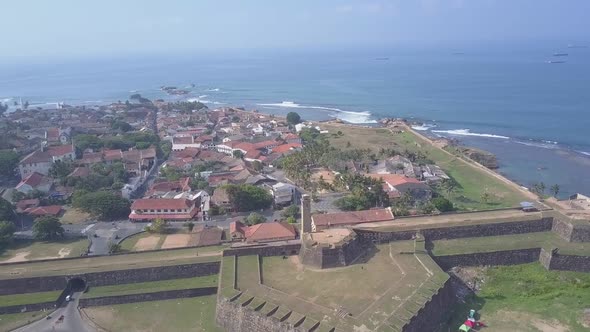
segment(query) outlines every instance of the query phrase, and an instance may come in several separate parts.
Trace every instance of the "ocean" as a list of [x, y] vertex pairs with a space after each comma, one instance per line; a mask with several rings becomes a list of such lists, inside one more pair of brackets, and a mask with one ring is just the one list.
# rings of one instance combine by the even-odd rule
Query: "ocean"
[[[199, 100], [211, 107], [226, 106], [240, 106], [268, 113], [285, 114], [290, 111], [298, 111], [304, 119], [319, 120], [338, 118], [351, 123], [374, 123], [383, 117], [402, 117], [421, 123], [413, 127], [428, 135], [457, 138], [465, 145], [477, 147], [496, 154], [500, 163], [499, 172], [524, 186], [542, 181], [548, 186], [560, 184], [562, 198], [578, 192], [590, 194], [590, 177], [586, 176], [590, 168], [590, 48], [567, 48], [565, 43], [552, 43], [504, 47], [465, 46], [460, 48], [407, 48], [329, 52], [256, 52], [248, 54], [225, 54], [152, 56], [66, 61], [57, 61], [0, 65], [0, 101], [11, 104], [22, 99], [33, 105], [59, 102], [92, 105], [127, 99], [134, 92], [150, 98]], [[169, 96], [160, 90], [162, 85], [175, 86], [191, 91], [186, 96]], [[553, 53], [569, 53], [557, 58]], [[562, 63], [548, 63], [548, 61], [566, 61]]]

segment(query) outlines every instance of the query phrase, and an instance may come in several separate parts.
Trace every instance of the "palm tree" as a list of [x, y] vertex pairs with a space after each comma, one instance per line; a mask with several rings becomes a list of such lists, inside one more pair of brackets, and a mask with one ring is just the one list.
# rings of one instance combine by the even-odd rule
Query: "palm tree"
[[557, 198], [557, 196], [560, 190], [560, 186], [557, 184], [555, 184], [550, 187], [550, 190], [554, 197]]

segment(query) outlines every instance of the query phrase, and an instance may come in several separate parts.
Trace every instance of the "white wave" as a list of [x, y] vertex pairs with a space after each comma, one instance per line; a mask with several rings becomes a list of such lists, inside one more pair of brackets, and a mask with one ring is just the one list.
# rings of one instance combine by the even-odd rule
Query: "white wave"
[[204, 91], [213, 92], [218, 92], [221, 90], [218, 88], [213, 88], [211, 89], [207, 89]]
[[136, 93], [139, 91], [137, 90], [131, 90], [128, 92], [132, 93]]
[[208, 95], [201, 95], [197, 97], [200, 98], [200, 99], [208, 97]]
[[550, 144], [557, 145], [558, 143], [557, 141], [543, 140], [542, 141], [542, 142]]
[[422, 124], [424, 125], [417, 125], [411, 126], [412, 129], [420, 131], [426, 131], [436, 127], [438, 126], [434, 125]]
[[210, 103], [214, 103], [211, 101], [200, 98], [188, 98], [187, 101], [189, 102], [193, 102]]
[[532, 141], [516, 141], [516, 143], [527, 146], [540, 148], [549, 149], [555, 149], [559, 148], [555, 145], [557, 144], [549, 143], [544, 143]]
[[7, 103], [12, 101], [14, 99], [9, 97], [8, 98], [4, 98], [0, 99], [0, 102], [3, 103]]
[[432, 130], [432, 132], [441, 133], [452, 135], [463, 136], [473, 136], [490, 138], [509, 139], [509, 137], [505, 136], [491, 134], [479, 133], [473, 133], [468, 129], [457, 129], [455, 130]]
[[352, 123], [376, 123], [376, 121], [370, 119], [371, 113], [366, 111], [360, 112], [347, 111], [337, 108], [309, 105], [301, 105], [291, 101], [284, 101], [280, 103], [263, 103], [257, 104], [258, 106], [271, 107], [291, 108], [308, 109], [314, 109], [326, 111], [336, 112], [339, 114], [331, 116]]
[[582, 151], [578, 151], [580, 150], [576, 151], [579, 152], [581, 154], [588, 156], [590, 156], [590, 152]]

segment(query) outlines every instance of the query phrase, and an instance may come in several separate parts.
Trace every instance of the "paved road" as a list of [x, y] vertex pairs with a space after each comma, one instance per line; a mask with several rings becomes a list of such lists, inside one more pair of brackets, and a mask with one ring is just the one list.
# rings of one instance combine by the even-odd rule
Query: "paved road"
[[137, 233], [143, 230], [147, 224], [145, 223], [134, 223], [127, 221], [116, 221], [114, 222], [98, 222], [89, 227], [85, 230], [85, 234], [91, 239], [91, 243], [89, 255], [101, 255], [109, 253], [109, 243], [116, 243], [126, 237]]
[[[51, 319], [43, 319], [16, 330], [14, 332], [88, 332], [95, 331], [88, 326], [81, 317], [77, 308], [78, 306], [78, 300], [82, 293], [78, 292], [72, 295], [73, 300], [69, 302], [64, 306], [59, 308], [50, 315]], [[61, 315], [65, 315], [62, 323], [58, 320]]]

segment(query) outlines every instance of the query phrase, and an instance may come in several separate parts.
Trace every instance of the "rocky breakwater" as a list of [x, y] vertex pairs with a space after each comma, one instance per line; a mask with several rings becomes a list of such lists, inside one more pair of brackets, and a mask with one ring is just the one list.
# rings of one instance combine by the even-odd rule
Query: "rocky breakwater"
[[469, 147], [458, 147], [458, 150], [463, 154], [469, 158], [486, 167], [490, 169], [497, 169], [499, 166], [497, 159], [495, 155], [489, 152]]

